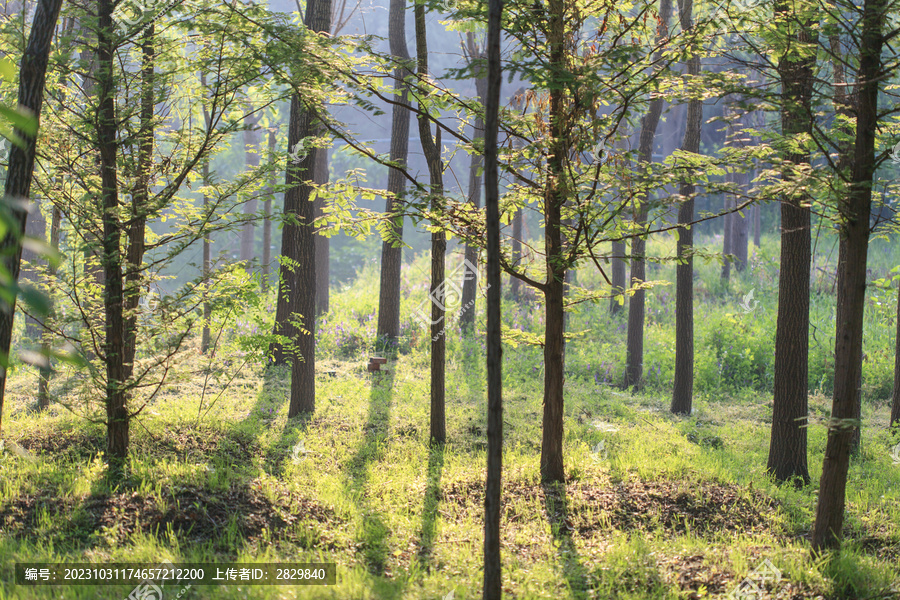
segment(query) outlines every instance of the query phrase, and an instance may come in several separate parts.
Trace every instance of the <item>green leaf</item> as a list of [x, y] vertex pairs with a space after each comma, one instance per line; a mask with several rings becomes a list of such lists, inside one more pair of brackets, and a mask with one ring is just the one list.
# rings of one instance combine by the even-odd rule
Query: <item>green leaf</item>
[[14, 82], [16, 77], [16, 71], [14, 63], [10, 60], [4, 57], [5, 58], [0, 58], [0, 77], [1, 77], [9, 82]]
[[0, 104], [0, 114], [12, 123], [13, 126], [26, 134], [32, 136], [36, 135], [38, 127], [38, 122], [36, 117], [28, 110], [23, 108], [17, 109], [13, 109], [7, 106]]

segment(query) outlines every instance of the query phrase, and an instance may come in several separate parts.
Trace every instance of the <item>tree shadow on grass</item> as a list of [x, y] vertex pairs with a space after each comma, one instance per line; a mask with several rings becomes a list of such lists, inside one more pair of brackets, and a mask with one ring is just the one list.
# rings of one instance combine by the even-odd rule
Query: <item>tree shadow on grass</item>
[[444, 461], [444, 445], [433, 445], [429, 451], [429, 459], [427, 471], [427, 483], [423, 505], [422, 521], [419, 536], [419, 559], [425, 563], [430, 562], [434, 542], [435, 528], [441, 494], [441, 480]]
[[589, 598], [587, 594], [590, 587], [587, 571], [582, 563], [572, 536], [573, 527], [570, 525], [568, 503], [565, 485], [549, 483], [543, 485], [545, 510], [547, 518], [551, 526], [552, 535], [556, 543], [558, 556], [565, 577], [572, 592], [573, 598], [580, 600]]
[[394, 378], [394, 371], [387, 371], [373, 376], [368, 416], [364, 429], [361, 443], [355, 454], [351, 457], [346, 468], [348, 478], [345, 488], [350, 498], [356, 505], [362, 516], [360, 535], [360, 543], [364, 561], [369, 572], [374, 575], [384, 575], [389, 550], [387, 539], [389, 535], [388, 527], [374, 507], [370, 504], [368, 496], [368, 468], [382, 458], [388, 434]]

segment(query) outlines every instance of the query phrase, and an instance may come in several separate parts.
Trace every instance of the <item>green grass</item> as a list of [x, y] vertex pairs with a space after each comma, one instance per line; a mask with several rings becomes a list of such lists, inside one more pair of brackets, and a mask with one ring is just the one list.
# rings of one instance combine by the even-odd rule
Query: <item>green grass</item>
[[[364, 361], [373, 344], [377, 273], [367, 269], [353, 285], [332, 296], [332, 308], [320, 330], [316, 414], [287, 421], [288, 372], [242, 364], [234, 346], [219, 356], [224, 373], [203, 388], [205, 360], [190, 349], [179, 362], [179, 374], [133, 423], [130, 477], [125, 485], [110, 489], [101, 457], [104, 429], [85, 420], [81, 404], [69, 396], [73, 412], [56, 403], [46, 414], [32, 411], [36, 376], [22, 369], [10, 381], [3, 436], [31, 452], [31, 459], [0, 453], [0, 599], [122, 599], [134, 586], [21, 587], [10, 584], [15, 562], [336, 562], [339, 582], [335, 587], [195, 586], [181, 598], [438, 599], [453, 591], [456, 599], [480, 598], [483, 500], [486, 449], [483, 342], [448, 333], [447, 444], [438, 449], [428, 447], [428, 338], [407, 315], [425, 296], [417, 264], [407, 267], [403, 313], [405, 338], [387, 374], [368, 375]], [[698, 266], [698, 392], [690, 418], [668, 414], [673, 346], [673, 287], [656, 287], [649, 303], [647, 339], [648, 389], [634, 396], [607, 385], [621, 369], [623, 319], [606, 317], [606, 305], [584, 306], [570, 318], [570, 331], [591, 331], [569, 343], [567, 354], [565, 465], [569, 479], [564, 489], [539, 484], [539, 463], [543, 363], [539, 349], [521, 345], [504, 348], [504, 401], [503, 584], [508, 598], [723, 598], [766, 558], [780, 570], [783, 580], [769, 590], [771, 597], [878, 598], [900, 596], [896, 567], [900, 558], [900, 466], [891, 462], [887, 404], [871, 394], [865, 403], [862, 454], [851, 464], [843, 553], [813, 558], [806, 537], [813, 522], [830, 402], [826, 389], [812, 394], [809, 457], [813, 484], [803, 490], [775, 485], [765, 474], [771, 405], [766, 376], [770, 362], [747, 358], [718, 365], [729, 340], [752, 350], [771, 348], [777, 283], [765, 244], [753, 269], [724, 287], [715, 264]], [[507, 323], [536, 333], [541, 328], [540, 306], [505, 307]], [[736, 307], [751, 288], [760, 304], [749, 316]], [[866, 337], [870, 358], [891, 337]], [[663, 264], [650, 278], [671, 278], [673, 267]], [[210, 411], [198, 419], [201, 395]], [[650, 251], [666, 252], [665, 244], [653, 242]], [[825, 297], [815, 314], [828, 311]]]

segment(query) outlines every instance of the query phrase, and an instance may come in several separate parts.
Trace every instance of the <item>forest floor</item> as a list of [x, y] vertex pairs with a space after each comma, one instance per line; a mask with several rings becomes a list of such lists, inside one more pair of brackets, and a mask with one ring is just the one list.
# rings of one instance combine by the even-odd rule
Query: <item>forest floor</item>
[[[215, 357], [201, 357], [195, 348], [180, 354], [167, 383], [132, 423], [129, 478], [111, 487], [102, 454], [105, 444], [102, 407], [83, 373], [61, 370], [51, 385], [57, 401], [45, 412], [35, 411], [36, 374], [22, 365], [9, 377], [0, 466], [0, 599], [126, 599], [135, 586], [13, 586], [15, 562], [110, 563], [333, 562], [337, 572], [336, 586], [165, 586], [163, 600], [196, 599], [470, 600], [481, 597], [486, 424], [483, 332], [468, 339], [456, 329], [447, 332], [447, 445], [429, 447], [428, 335], [409, 315], [427, 295], [427, 256], [405, 267], [400, 346], [383, 374], [366, 372], [376, 322], [378, 271], [366, 266], [354, 283], [332, 293], [331, 310], [318, 323], [317, 399], [314, 415], [287, 421], [289, 375], [284, 369], [265, 369], [247, 348], [266, 345], [253, 334], [271, 329], [270, 297], [236, 321], [229, 312], [214, 323]], [[850, 466], [842, 552], [813, 557], [808, 539], [814, 518], [831, 399], [828, 384], [833, 377], [834, 300], [830, 280], [814, 281], [811, 296], [809, 468], [813, 483], [803, 488], [776, 485], [765, 473], [772, 409], [771, 390], [778, 275], [777, 238], [765, 237], [745, 273], [723, 283], [718, 263], [696, 263], [695, 400], [689, 418], [669, 413], [674, 340], [673, 266], [650, 264], [649, 276], [660, 281], [648, 295], [644, 353], [646, 389], [637, 395], [614, 388], [624, 360], [625, 313], [609, 316], [608, 302], [576, 304], [570, 317], [565, 405], [565, 487], [542, 486], [539, 479], [543, 375], [540, 304], [506, 302], [503, 372], [504, 425], [502, 552], [504, 597], [516, 599], [796, 598], [900, 600], [900, 433], [888, 431], [888, 400], [893, 380], [896, 292], [871, 288], [867, 301], [861, 450]], [[651, 252], [663, 257], [673, 253], [673, 240], [651, 240]], [[599, 290], [599, 274], [579, 271], [579, 283]], [[883, 275], [900, 257], [887, 255], [876, 270]], [[484, 330], [480, 306], [476, 328]]]
[[[23, 374], [12, 380], [5, 436], [27, 452], [24, 458], [8, 451], [0, 457], [0, 553], [4, 558], [0, 598], [126, 599], [133, 586], [16, 586], [11, 583], [15, 562], [336, 562], [337, 586], [194, 586], [182, 598], [472, 599], [480, 597], [486, 440], [482, 369], [477, 344], [468, 354], [451, 358], [448, 376], [447, 445], [429, 448], [427, 366], [418, 352], [389, 362], [387, 373], [367, 374], [364, 359], [321, 361], [316, 413], [309, 419], [286, 420], [287, 372], [244, 369], [199, 420], [199, 378], [168, 387], [133, 425], [130, 477], [126, 484], [110, 489], [99, 454], [104, 446], [104, 430], [57, 405], [43, 415], [29, 411], [34, 378]], [[738, 585], [759, 587], [756, 598], [900, 598], [897, 565], [900, 561], [900, 466], [893, 463], [886, 431], [887, 407], [868, 408], [861, 455], [850, 468], [844, 550], [840, 555], [812, 558], [807, 538], [814, 516], [817, 487], [775, 486], [764, 473], [771, 402], [762, 396], [697, 401], [692, 417], [670, 416], [667, 397], [629, 394], [582, 380], [568, 381], [565, 446], [567, 481], [565, 488], [539, 484], [540, 378], [508, 349], [505, 376], [505, 442], [502, 533], [503, 583], [508, 598], [712, 598], [734, 594]], [[811, 427], [809, 456], [813, 481], [819, 481], [825, 428]], [[778, 569], [766, 584], [755, 580], [761, 567]], [[826, 410], [826, 397], [812, 397], [812, 414]]]

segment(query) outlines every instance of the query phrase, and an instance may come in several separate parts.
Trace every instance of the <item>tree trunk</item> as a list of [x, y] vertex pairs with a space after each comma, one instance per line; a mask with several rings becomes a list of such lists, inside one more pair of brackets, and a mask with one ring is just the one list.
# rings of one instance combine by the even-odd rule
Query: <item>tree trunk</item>
[[[445, 373], [446, 333], [445, 306], [446, 302], [445, 269], [446, 235], [442, 229], [431, 234], [431, 249], [432, 267], [430, 293], [432, 299], [431, 334], [431, 403], [430, 438], [432, 443], [443, 444], [446, 438], [445, 415]], [[423, 152], [428, 165], [431, 189], [431, 208], [436, 214], [444, 210], [440, 132], [440, 128], [436, 128], [436, 135], [433, 139], [430, 129], [431, 120], [425, 113], [428, 109], [420, 104], [417, 119]], [[423, 81], [428, 79], [428, 55], [424, 4], [417, 3], [414, 10], [415, 20], [418, 75]]]
[[[312, 179], [318, 155], [324, 149], [311, 149], [295, 168], [289, 166], [286, 181], [288, 188], [285, 194], [285, 214], [289, 213], [288, 195], [292, 197], [290, 208], [294, 208], [298, 224], [289, 228], [286, 224], [283, 230], [282, 254], [296, 261], [296, 269], [282, 269], [283, 280], [287, 282], [290, 297], [286, 313], [288, 324], [290, 319], [302, 319], [302, 331], [297, 327], [285, 327], [291, 340], [295, 340], [296, 352], [292, 355], [291, 390], [288, 418], [294, 418], [302, 412], [313, 412], [315, 408], [315, 322], [316, 300], [316, 251], [314, 222], [315, 206], [310, 197], [313, 188], [305, 182]], [[292, 99], [289, 141], [290, 149], [305, 138], [316, 133], [319, 126], [314, 110], [310, 107], [302, 108], [300, 97], [295, 94]], [[309, 0], [304, 21], [308, 28], [319, 33], [331, 31], [331, 0]]]
[[[379, 310], [377, 332], [378, 342], [396, 344], [399, 333], [400, 293], [402, 254], [401, 244], [403, 233], [403, 198], [406, 182], [400, 169], [390, 168], [388, 173], [386, 211], [392, 220], [389, 238], [383, 242], [380, 278]], [[411, 74], [407, 66], [394, 69], [394, 89], [401, 91], [398, 101], [392, 108], [392, 118], [390, 160], [403, 168], [407, 165], [410, 115], [408, 107], [408, 88], [404, 79]], [[389, 39], [391, 55], [406, 65], [410, 58], [406, 45], [405, 22], [406, 0], [391, 0], [389, 10]]]
[[[39, 271], [37, 267], [44, 261], [39, 254], [23, 247], [21, 259], [22, 268], [19, 277], [20, 285], [35, 287], [39, 281]], [[46, 221], [39, 206], [36, 202], [32, 207], [30, 217], [26, 223], [26, 235], [46, 240]], [[32, 343], [36, 343], [41, 337], [44, 326], [41, 320], [34, 315], [28, 314], [25, 320], [25, 337]]]
[[[730, 194], [726, 194], [724, 204], [724, 209], [726, 213], [723, 218], [724, 222], [723, 229], [723, 250], [724, 260], [721, 273], [721, 278], [727, 281], [730, 280], [731, 264], [731, 259], [730, 257], [733, 253], [733, 227], [734, 213], [731, 212], [735, 205], [733, 200]], [[726, 176], [726, 181], [733, 181], [733, 174], [729, 172]]]
[[[210, 349], [211, 339], [210, 323], [211, 317], [211, 305], [205, 294], [203, 304], [203, 324], [200, 350], [202, 354], [206, 354]], [[203, 239], [202, 277], [205, 286], [209, 286], [212, 269], [211, 252], [212, 239], [206, 234]], [[201, 168], [201, 175], [204, 188], [209, 185], [209, 157], [204, 157]], [[203, 108], [205, 126], [207, 133], [211, 126], [211, 118], [208, 107], [204, 103]], [[206, 73], [201, 70], [200, 75], [200, 82], [204, 95], [207, 93]], [[204, 192], [203, 197], [203, 214], [206, 215], [209, 209], [209, 196]]]
[[[42, 352], [47, 358], [46, 366], [40, 367], [39, 374], [38, 403], [40, 410], [44, 410], [49, 407], [50, 401], [49, 383], [53, 373], [49, 356], [52, 345], [52, 337], [50, 332], [45, 329], [42, 333]], [[52, 249], [59, 251], [61, 221], [61, 212], [55, 205], [52, 210], [52, 215], [50, 231], [50, 242]], [[51, 260], [48, 265], [49, 282], [52, 290], [56, 283], [57, 268]], [[51, 309], [47, 319], [48, 326], [55, 320], [55, 311], [53, 307], [53, 300], [51, 296]]]
[[[329, 309], [330, 263], [329, 265], [330, 241], [326, 236], [317, 234], [315, 238], [316, 252], [316, 315], [327, 313]], [[329, 182], [329, 170], [328, 149], [323, 148], [318, 151], [316, 157], [316, 163], [314, 167], [314, 183], [321, 185]], [[323, 198], [317, 195], [314, 204], [316, 218], [323, 216], [325, 203]]]
[[[312, 189], [307, 182], [313, 180], [316, 159], [319, 149], [313, 148], [298, 162], [287, 167], [283, 215], [297, 222], [285, 221], [282, 231], [282, 256], [287, 260], [281, 264], [278, 299], [276, 308], [275, 333], [288, 339], [292, 348], [287, 348], [281, 343], [273, 343], [270, 350], [274, 365], [292, 364], [291, 398], [288, 417], [293, 418], [301, 412], [313, 412], [315, 404], [315, 368], [316, 250], [314, 229], [315, 207], [310, 200]], [[317, 134], [317, 118], [312, 107], [302, 105], [303, 100], [294, 93], [291, 104], [288, 147], [291, 152], [303, 139]], [[307, 5], [304, 23], [310, 30], [320, 33], [330, 31], [331, 0], [310, 0]]]
[[762, 207], [759, 203], [755, 203], [752, 208], [754, 245], [758, 250], [761, 246], [761, 211]]
[[[208, 299], [204, 299], [203, 306], [203, 326], [201, 340], [201, 353], [206, 354], [209, 350], [211, 342], [210, 320], [211, 318], [211, 305]], [[211, 253], [211, 240], [208, 235], [203, 237], [203, 256], [202, 273], [204, 284], [208, 286], [210, 281], [212, 268]], [[204, 187], [209, 184], [209, 161], [207, 157], [203, 162], [201, 169], [201, 173]], [[209, 206], [209, 197], [204, 192], [203, 199], [203, 205], [204, 215], [207, 211]]]
[[[471, 333], [474, 326], [474, 321], [478, 274], [477, 269], [473, 273], [469, 273], [466, 266], [461, 302], [460, 325], [462, 330]], [[470, 160], [468, 188], [468, 201], [476, 208], [480, 208], [482, 180], [479, 172], [482, 168], [484, 160], [481, 153], [473, 151]], [[483, 53], [476, 45], [473, 32], [467, 32], [467, 56], [470, 62], [483, 58]], [[478, 266], [479, 262], [479, 249], [475, 244], [467, 243], [465, 247], [465, 259], [469, 264]], [[478, 76], [475, 81], [477, 93], [483, 105], [486, 101], [485, 97], [487, 82], [485, 77]], [[472, 137], [473, 141], [484, 136], [484, 123], [480, 115], [475, 118]]]
[[[268, 290], [270, 283], [270, 272], [272, 236], [271, 220], [273, 200], [275, 186], [276, 185], [274, 170], [270, 175], [267, 192], [265, 196], [264, 205], [264, 209], [265, 217], [263, 221], [263, 242], [262, 263], [261, 268], [264, 290]], [[269, 129], [268, 136], [268, 150], [270, 162], [274, 160], [276, 144], [276, 135], [274, 127]]]
[[[643, 353], [645, 310], [645, 290], [639, 290], [630, 298], [629, 307], [626, 349], [626, 366], [623, 387], [627, 388], [633, 386], [638, 390], [643, 384]], [[662, 112], [664, 100], [658, 96], [650, 101], [647, 114], [643, 117], [639, 145], [639, 162], [645, 165], [651, 163], [655, 135]], [[642, 237], [632, 237], [631, 285], [643, 283], [646, 279], [645, 266], [645, 257], [646, 240]], [[657, 43], [667, 35], [672, 8], [671, 0], [659, 0], [659, 28], [657, 36]], [[646, 226], [648, 216], [647, 193], [645, 187], [635, 199], [635, 222], [641, 229]], [[655, 52], [654, 62], [660, 60], [661, 52]]]
[[895, 344], [895, 359], [894, 382], [892, 393], [892, 407], [890, 421], [891, 428], [896, 424], [900, 424], [900, 282], [898, 282], [897, 323], [896, 321]]
[[98, 0], [98, 101], [97, 135], [100, 158], [103, 235], [104, 301], [106, 322], [103, 350], [106, 368], [107, 457], [110, 462], [110, 473], [114, 478], [122, 475], [128, 451], [130, 418], [127, 406], [126, 327], [124, 311], [125, 298], [121, 245], [122, 225], [119, 219], [118, 185], [116, 156], [117, 148], [117, 131], [115, 109], [115, 82], [114, 73], [115, 47], [112, 0]]
[[127, 229], [128, 245], [126, 257], [124, 294], [125, 302], [125, 367], [128, 378], [132, 375], [137, 343], [137, 315], [141, 294], [141, 277], [145, 245], [146, 218], [150, 194], [150, 176], [154, 136], [153, 118], [154, 114], [154, 42], [155, 28], [152, 23], [143, 30], [141, 46], [142, 60], [141, 102], [137, 181], [132, 194], [132, 215]]
[[[253, 220], [257, 209], [257, 200], [254, 196], [244, 202], [244, 215], [245, 221], [241, 226], [240, 249], [239, 258], [247, 271], [251, 272], [251, 265], [255, 252], [255, 224]], [[245, 160], [246, 167], [251, 170], [258, 168], [260, 163], [259, 146], [259, 131], [257, 127], [259, 116], [249, 114], [244, 117], [244, 126], [243, 137]]]
[[[565, 160], [569, 150], [567, 143], [568, 127], [566, 116], [568, 109], [564, 86], [551, 84], [549, 94], [549, 154], [547, 160], [547, 181], [544, 189], [546, 278], [544, 287], [545, 303], [544, 376], [544, 402], [540, 472], [542, 481], [564, 483], [565, 477], [562, 452], [564, 405], [564, 302], [566, 271], [562, 212], [569, 194]], [[566, 52], [565, 45], [565, 0], [548, 0], [549, 33], [548, 38], [550, 71], [565, 69]]]
[[[41, 112], [46, 71], [52, 39], [62, 0], [39, 0], [27, 44], [20, 66], [18, 96], [18, 106], [30, 110], [38, 120]], [[24, 148], [11, 144], [7, 163], [8, 167], [3, 200], [14, 203], [29, 198], [36, 150], [36, 137], [17, 129], [15, 133], [25, 142]], [[7, 231], [0, 242], [0, 259], [13, 284], [18, 280], [22, 248], [21, 239], [24, 234], [27, 214], [23, 208], [14, 205], [11, 210], [14, 223], [12, 229]], [[0, 356], [9, 357], [15, 306], [14, 299], [12, 303], [0, 303]], [[0, 426], [2, 426], [2, 413], [6, 379], [6, 369], [0, 365]]]
[[615, 315], [619, 313], [624, 305], [619, 303], [619, 297], [624, 291], [626, 283], [626, 262], [624, 258], [627, 249], [625, 241], [613, 241], [611, 250], [612, 258], [612, 291], [614, 295], [610, 299], [610, 314]]
[[[773, 394], [773, 413], [767, 469], [779, 482], [794, 480], [798, 486], [808, 484], [810, 480], [807, 464], [809, 297], [811, 251], [810, 210], [802, 205], [809, 200], [805, 197], [788, 197], [781, 200], [781, 262], [776, 330]], [[782, 86], [782, 132], [785, 137], [811, 133], [813, 119], [811, 108], [815, 64], [814, 59], [784, 56], [778, 64]], [[785, 156], [790, 165], [809, 165], [809, 153], [798, 153]], [[813, 42], [811, 30], [807, 28], [792, 36], [793, 45]], [[790, 168], [781, 176], [787, 181], [795, 177]]]
[[850, 447], [858, 401], [857, 390], [861, 365], [867, 255], [873, 179], [875, 168], [875, 139], [878, 122], [877, 103], [881, 80], [881, 54], [884, 41], [882, 31], [886, 16], [886, 0], [864, 0], [859, 49], [858, 89], [859, 93], [854, 154], [848, 196], [838, 205], [842, 220], [841, 237], [846, 242], [846, 260], [841, 266], [838, 284], [838, 304], [841, 308], [836, 326], [834, 395], [829, 428], [812, 540], [813, 550], [838, 547], [841, 541]]
[[[679, 209], [678, 218], [679, 225], [678, 229], [676, 279], [676, 350], [674, 383], [671, 411], [676, 414], [690, 414], [692, 407], [694, 351], [693, 294], [693, 230], [695, 185], [690, 181], [686, 180], [681, 183], [679, 193], [685, 200]], [[701, 132], [702, 99], [691, 99], [687, 107], [687, 120], [682, 149], [686, 152], [699, 153]], [[692, 17], [693, 0], [680, 0], [681, 29], [686, 32], [693, 28]], [[693, 55], [687, 63], [687, 76], [692, 79], [699, 78], [701, 58]]]
[[488, 72], [485, 102], [485, 173], [485, 191], [487, 252], [487, 377], [488, 399], [487, 434], [488, 442], [487, 472], [485, 492], [484, 577], [483, 584], [483, 600], [501, 600], [502, 594], [500, 539], [503, 427], [502, 380], [500, 241], [500, 226], [497, 146], [501, 72], [500, 60], [501, 17], [503, 0], [489, 0], [487, 50]]
[[[522, 259], [523, 255], [522, 251], [523, 219], [524, 218], [522, 209], [516, 209], [513, 216], [512, 223], [512, 231], [511, 252], [512, 264], [518, 266]], [[521, 287], [522, 283], [517, 277], [511, 277], [510, 292], [513, 299], [517, 301], [521, 300]]]

